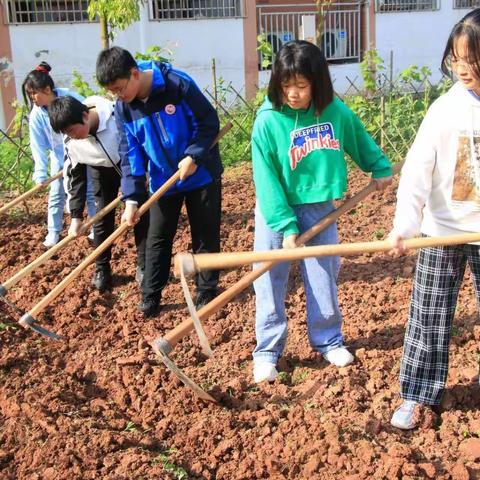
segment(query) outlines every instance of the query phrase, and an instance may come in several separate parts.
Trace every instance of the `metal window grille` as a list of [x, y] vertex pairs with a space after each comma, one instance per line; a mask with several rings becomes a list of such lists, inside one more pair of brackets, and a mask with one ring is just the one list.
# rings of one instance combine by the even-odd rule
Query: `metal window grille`
[[480, 0], [454, 0], [453, 8], [456, 9], [465, 9], [479, 7], [480, 5]]
[[[376, 12], [411, 12], [434, 11], [440, 9], [440, 0], [376, 0], [375, 7]], [[472, 1], [470, 0], [453, 0], [456, 1]]]
[[150, 20], [175, 20], [211, 18], [233, 18], [243, 16], [243, 0], [152, 0], [150, 3]]
[[[360, 43], [361, 39], [360, 22], [360, 2], [353, 3], [334, 3], [329, 5], [328, 10], [324, 13], [322, 34], [320, 47], [329, 61], [345, 62], [350, 61], [360, 61]], [[289, 41], [301, 38], [301, 26], [306, 17], [315, 16], [318, 20], [318, 10], [315, 3], [297, 4], [257, 5], [257, 25], [259, 34], [264, 34], [267, 42], [271, 44], [274, 56], [283, 44]], [[259, 63], [261, 69], [265, 69], [261, 52], [260, 54]]]
[[6, 16], [8, 23], [15, 24], [54, 23], [89, 22], [87, 11], [88, 0], [13, 0], [5, 0]]

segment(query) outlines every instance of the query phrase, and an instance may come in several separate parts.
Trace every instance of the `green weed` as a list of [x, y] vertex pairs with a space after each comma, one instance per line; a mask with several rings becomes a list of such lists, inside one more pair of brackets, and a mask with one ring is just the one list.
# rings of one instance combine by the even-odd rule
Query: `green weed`
[[281, 373], [280, 371], [277, 377], [277, 378], [280, 383], [284, 384], [288, 383], [288, 380], [289, 376], [287, 372], [282, 371]]
[[137, 431], [137, 426], [133, 423], [135, 422], [129, 421], [124, 429], [124, 432], [133, 432]]
[[6, 323], [0, 322], [0, 331], [6, 331], [11, 330], [18, 329], [18, 326], [12, 324], [8, 324]]
[[302, 371], [292, 377], [292, 383], [293, 385], [297, 385], [301, 383], [309, 376], [309, 372], [307, 370], [303, 370], [305, 371]]
[[176, 452], [177, 450], [172, 448], [164, 451], [152, 460], [151, 464], [153, 465], [162, 464], [165, 471], [173, 475], [176, 480], [183, 480], [188, 479], [188, 473], [186, 470], [172, 462], [169, 458], [171, 454]]

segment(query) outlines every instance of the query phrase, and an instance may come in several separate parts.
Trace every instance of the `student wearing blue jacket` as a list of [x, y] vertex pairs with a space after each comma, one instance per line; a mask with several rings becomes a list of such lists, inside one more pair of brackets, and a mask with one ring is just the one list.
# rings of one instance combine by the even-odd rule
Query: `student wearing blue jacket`
[[[185, 201], [192, 237], [192, 246], [195, 253], [217, 253], [220, 248], [221, 178], [223, 170], [217, 146], [210, 148], [219, 130], [219, 120], [215, 110], [192, 79], [186, 74], [174, 69], [168, 63], [149, 61], [136, 62], [128, 51], [118, 47], [102, 50], [97, 60], [96, 75], [98, 82], [118, 98], [115, 109], [115, 115], [120, 136], [119, 150], [122, 172], [122, 190], [126, 204], [124, 219], [130, 226], [136, 224], [138, 206], [145, 194], [147, 175], [149, 193], [155, 192], [179, 169], [180, 179], [150, 210], [150, 226], [147, 240], [145, 273], [142, 285], [142, 300], [138, 308], [147, 316], [154, 316], [159, 310], [162, 290], [167, 283], [170, 271], [173, 240], [176, 232], [180, 211]], [[197, 275], [196, 282], [197, 293], [196, 308], [201, 308], [215, 297], [218, 283], [218, 271], [209, 271]]]
[[[33, 179], [36, 184], [41, 184], [49, 177], [48, 170], [49, 158], [50, 160], [50, 177], [62, 170], [64, 163], [64, 145], [62, 135], [54, 132], [50, 125], [47, 107], [55, 98], [69, 95], [82, 101], [83, 97], [76, 93], [64, 88], [55, 88], [53, 80], [49, 73], [51, 69], [49, 63], [43, 62], [27, 75], [22, 85], [22, 90], [25, 102], [32, 108], [29, 117], [29, 131], [30, 145], [35, 165]], [[65, 193], [62, 180], [56, 180], [50, 184], [48, 204], [48, 216], [47, 221], [48, 233], [43, 243], [45, 247], [49, 248], [58, 243], [63, 223], [63, 213], [65, 205]], [[89, 187], [87, 198], [87, 209], [90, 216], [95, 215], [95, 206], [93, 193]]]

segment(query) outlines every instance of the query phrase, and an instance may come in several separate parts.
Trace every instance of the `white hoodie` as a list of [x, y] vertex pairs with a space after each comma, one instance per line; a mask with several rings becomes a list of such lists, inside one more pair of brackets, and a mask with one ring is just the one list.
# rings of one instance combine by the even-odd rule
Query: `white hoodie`
[[449, 91], [434, 102], [429, 109], [420, 127], [415, 140], [408, 153], [401, 175], [397, 196], [397, 204], [392, 232], [404, 238], [416, 237], [421, 233], [430, 236], [440, 236], [479, 232], [480, 228], [480, 102], [460, 83], [456, 83]]
[[95, 136], [90, 135], [84, 139], [77, 139], [65, 138], [65, 147], [66, 153], [74, 167], [79, 163], [100, 167], [115, 167], [119, 162], [119, 155], [118, 151], [119, 137], [115, 120], [113, 116], [114, 106], [113, 102], [105, 98], [98, 96], [90, 96], [83, 101], [84, 104], [96, 110], [99, 120], [97, 131]]

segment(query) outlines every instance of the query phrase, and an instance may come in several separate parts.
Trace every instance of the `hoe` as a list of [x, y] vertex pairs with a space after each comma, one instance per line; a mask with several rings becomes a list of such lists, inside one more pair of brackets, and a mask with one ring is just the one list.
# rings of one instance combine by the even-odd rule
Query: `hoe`
[[[24, 313], [19, 307], [12, 302], [6, 299], [5, 296], [9, 290], [18, 283], [18, 282], [44, 263], [71, 242], [77, 238], [72, 235], [68, 235], [28, 265], [19, 271], [2, 284], [0, 286], [0, 299], [12, 308], [23, 315]], [[116, 207], [121, 202], [121, 198], [119, 196], [98, 212], [95, 216], [91, 218], [84, 224], [83, 229], [85, 232], [89, 229], [100, 219]], [[59, 338], [57, 334], [50, 332], [44, 328], [34, 323], [32, 323], [27, 326], [35, 331], [52, 339], [58, 340]]]
[[[201, 321], [208, 318], [226, 305], [229, 301], [248, 287], [258, 278], [273, 267], [278, 261], [265, 262], [249, 273], [197, 312], [192, 302], [185, 276], [193, 271], [191, 267], [185, 268], [184, 256], [180, 256], [175, 268], [177, 276], [180, 276], [182, 286], [191, 318], [186, 319], [164, 336], [156, 339], [152, 342], [152, 348], [162, 361], [184, 384], [190, 388], [201, 398], [213, 402], [217, 401], [200, 387], [182, 371], [178, 368], [169, 356], [178, 342], [190, 333], [194, 327], [197, 332], [203, 333], [198, 335], [203, 352], [208, 356], [212, 356], [212, 352], [206, 336], [204, 335]], [[298, 238], [297, 245], [302, 246], [312, 238], [334, 222], [343, 214], [353, 208], [376, 189], [375, 183], [373, 182], [324, 218]], [[395, 174], [400, 171], [402, 164], [397, 164], [394, 168]]]
[[[19, 323], [25, 328], [31, 328], [36, 327], [36, 331], [45, 335], [45, 329], [41, 329], [44, 330], [39, 332], [35, 317], [40, 313], [58, 297], [66, 288], [72, 282], [102, 253], [114, 243], [126, 230], [130, 228], [126, 223], [123, 223], [100, 245], [89, 255], [73, 270], [52, 290], [38, 303], [27, 313], [20, 318]], [[139, 209], [137, 213], [138, 217], [142, 216], [151, 206], [155, 202], [165, 194], [180, 178], [180, 173], [178, 171], [168, 179]], [[221, 138], [233, 127], [229, 121], [220, 131], [212, 144], [211, 148], [216, 145]], [[53, 338], [52, 335], [57, 335], [49, 332], [48, 338]]]
[[[181, 275], [191, 275], [206, 269], [226, 269], [265, 261], [258, 269], [253, 270], [249, 276], [256, 278], [258, 273], [262, 274], [267, 269], [279, 262], [291, 261], [314, 257], [339, 255], [344, 256], [389, 251], [393, 248], [391, 241], [376, 241], [345, 244], [313, 246], [286, 250], [275, 250], [260, 252], [240, 252], [212, 254], [180, 254], [175, 257], [176, 273], [181, 272]], [[180, 339], [187, 335], [192, 329], [193, 319], [187, 319], [164, 337], [154, 341], [153, 348], [165, 364], [182, 381], [199, 395], [203, 399], [215, 401], [212, 397], [205, 392], [174, 365], [168, 356], [169, 353]], [[469, 233], [467, 234], [439, 237], [424, 237], [407, 239], [403, 243], [406, 249], [413, 249], [480, 242], [480, 233]], [[206, 312], [213, 313], [228, 301], [230, 289], [212, 301], [198, 312], [199, 317], [206, 318]]]

